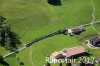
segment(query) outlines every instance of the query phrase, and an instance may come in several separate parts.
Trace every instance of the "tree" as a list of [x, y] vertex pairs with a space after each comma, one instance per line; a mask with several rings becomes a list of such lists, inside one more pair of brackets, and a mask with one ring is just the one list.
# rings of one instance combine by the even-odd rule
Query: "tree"
[[21, 44], [20, 39], [19, 41], [20, 38], [18, 34], [12, 31], [9, 24], [7, 24], [6, 20], [5, 22], [6, 19], [1, 16], [0, 17], [0, 44], [1, 46], [6, 48], [8, 50], [12, 50], [10, 51], [17, 49], [18, 44]]
[[0, 16], [0, 24], [1, 26], [2, 22], [3, 24], [6, 19], [4, 17]]
[[5, 38], [6, 36], [5, 41], [5, 46], [6, 50], [11, 50], [12, 48], [10, 39], [7, 33], [6, 35]]

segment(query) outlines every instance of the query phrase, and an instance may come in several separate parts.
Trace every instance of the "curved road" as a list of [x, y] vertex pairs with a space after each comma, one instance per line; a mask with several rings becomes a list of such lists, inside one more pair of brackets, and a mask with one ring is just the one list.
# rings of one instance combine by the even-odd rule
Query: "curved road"
[[56, 35], [61, 34], [63, 33], [63, 29], [61, 30], [59, 30], [49, 34], [35, 39], [29, 43], [25, 44], [22, 48], [16, 50], [3, 56], [3, 58], [4, 58], [13, 54], [17, 53], [22, 50], [28, 47], [29, 47], [37, 42], [41, 41], [42, 40]]

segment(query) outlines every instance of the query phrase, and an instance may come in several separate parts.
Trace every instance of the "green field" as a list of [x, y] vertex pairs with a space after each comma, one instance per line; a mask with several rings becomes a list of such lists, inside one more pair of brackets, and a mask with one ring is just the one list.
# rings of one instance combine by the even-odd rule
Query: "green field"
[[[20, 46], [18, 47], [22, 47], [24, 44], [29, 42], [36, 38], [47, 34], [52, 32], [66, 27], [66, 28], [82, 24], [88, 23], [92, 21], [92, 10], [91, 0], [61, 0], [62, 4], [62, 6], [54, 6], [47, 3], [47, 0], [0, 0], [0, 15], [6, 18], [8, 23], [11, 24], [12, 30], [19, 34], [21, 38], [21, 40], [23, 44]], [[93, 30], [91, 26], [90, 26], [86, 28], [87, 30], [87, 31], [83, 33], [79, 36], [75, 36], [71, 37], [68, 35], [59, 35], [46, 39], [35, 44], [31, 47], [21, 51], [21, 52], [16, 55], [19, 56], [20, 60], [20, 61], [24, 62], [25, 65], [23, 66], [43, 66], [45, 62], [46, 57], [53, 53], [55, 51], [62, 50], [60, 49], [74, 47], [83, 44], [81, 44], [83, 40], [81, 41], [80, 42], [79, 37], [84, 39], [88, 37], [87, 36], [95, 35], [99, 34], [94, 30]], [[93, 1], [95, 8], [95, 14], [96, 20], [94, 21], [99, 21], [100, 19], [100, 0], [93, 0]], [[16, 61], [16, 57], [14, 56], [12, 56], [10, 57], [4, 59], [11, 65], [9, 66], [19, 66], [17, 62]], [[93, 56], [98, 57], [100, 56], [100, 49], [89, 49]], [[3, 55], [9, 52], [10, 51], [6, 51], [4, 48], [0, 47], [0, 54]], [[95, 28], [99, 31], [100, 31], [100, 25], [94, 25]], [[56, 66], [59, 64], [54, 64], [51, 66]]]

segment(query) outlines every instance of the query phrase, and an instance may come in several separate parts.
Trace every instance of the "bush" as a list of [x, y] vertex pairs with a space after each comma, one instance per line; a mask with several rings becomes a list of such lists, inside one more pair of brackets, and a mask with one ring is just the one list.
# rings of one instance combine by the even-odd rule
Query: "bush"
[[60, 0], [48, 0], [48, 3], [55, 6], [59, 6], [62, 5]]

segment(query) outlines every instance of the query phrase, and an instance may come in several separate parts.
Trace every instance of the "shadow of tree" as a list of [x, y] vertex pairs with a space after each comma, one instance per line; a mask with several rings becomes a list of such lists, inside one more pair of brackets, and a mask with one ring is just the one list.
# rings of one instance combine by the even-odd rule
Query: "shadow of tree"
[[4, 66], [9, 66], [9, 64], [5, 61], [4, 60], [2, 55], [0, 55], [0, 64]]
[[61, 0], [48, 0], [48, 3], [55, 6], [61, 6], [62, 5]]
[[4, 66], [9, 66], [9, 64], [5, 61], [0, 61], [0, 64]]

